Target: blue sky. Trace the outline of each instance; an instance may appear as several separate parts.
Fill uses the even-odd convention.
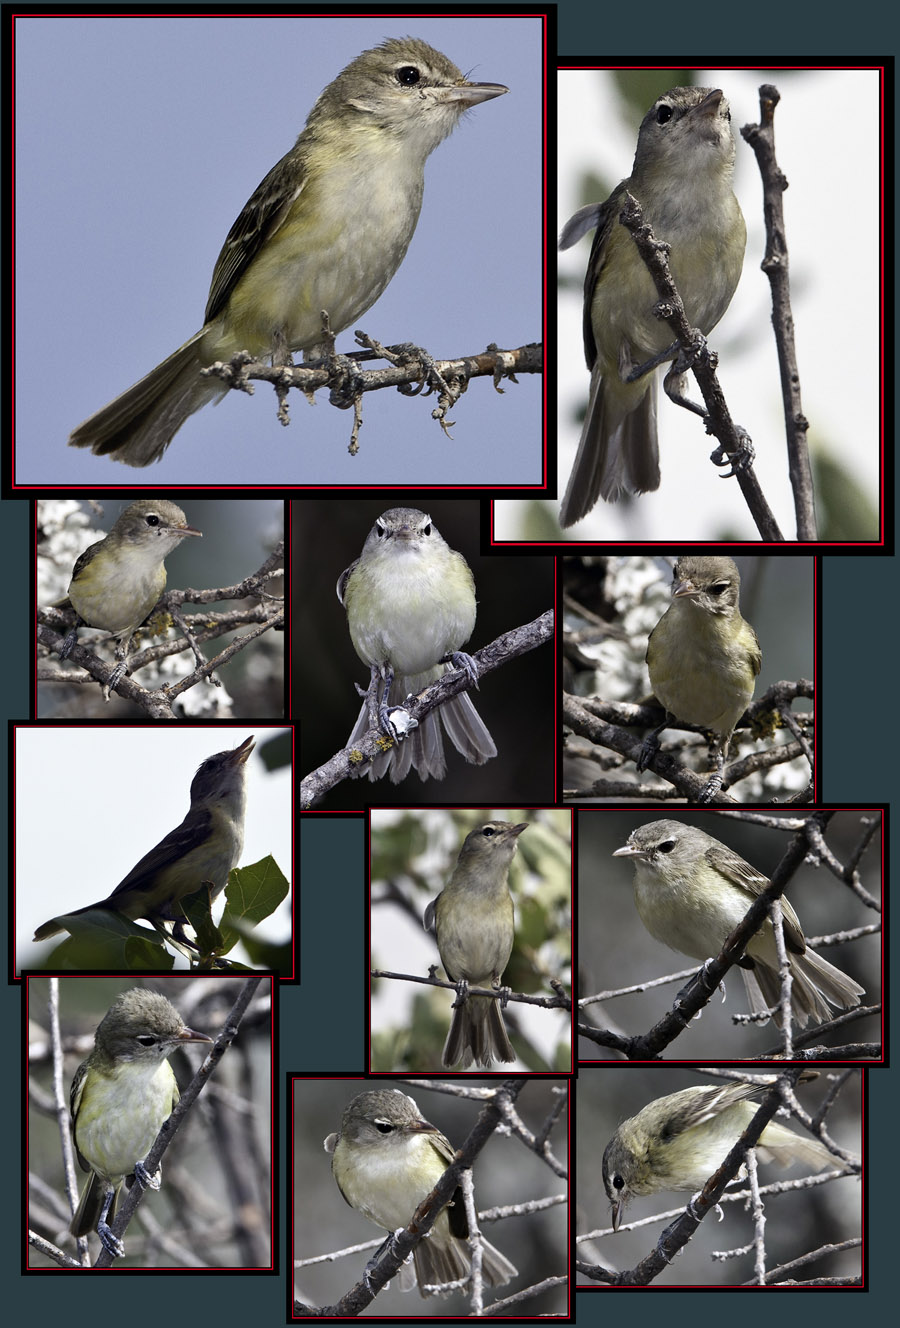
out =
[[[200,327],[212,270],[227,231],[257,184],[294,142],[318,93],[353,57],[388,36],[417,35],[443,51],[474,81],[505,83],[510,94],[475,107],[428,162],[423,213],[406,259],[388,290],[358,324],[385,344],[414,339],[439,358],[540,340],[541,28],[538,19],[424,18],[405,15],[343,18],[34,18],[17,23],[17,482],[31,484],[305,484],[493,483],[539,481],[541,382],[527,376],[500,396],[486,379],[475,382],[455,409],[452,444],[431,419],[432,401],[383,392],[367,397],[359,456],[346,452],[353,415],[292,393],[290,429],[276,422],[274,396],[258,384],[255,398],[235,394],[191,418],[159,464],[138,471],[65,445],[72,428],[152,368]],[[339,350],[353,347],[352,328],[337,340]]]

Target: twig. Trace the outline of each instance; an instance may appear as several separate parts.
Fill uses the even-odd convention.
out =
[[[636,760],[641,746],[639,739],[625,729],[626,725],[642,729],[657,725],[664,712],[657,706],[603,700],[595,697],[574,697],[564,692],[564,721],[577,734],[598,746],[614,751],[630,761]],[[798,698],[813,699],[814,687],[808,679],[776,681],[749,706],[745,714],[751,725],[772,710],[777,711],[785,725],[796,734],[796,742],[778,743],[762,751],[751,752],[728,765],[725,782],[730,787],[752,774],[805,756],[810,766],[810,785],[814,774],[813,752],[800,727],[803,716],[795,716],[790,709],[792,701]],[[670,782],[681,796],[695,802],[704,786],[704,781],[660,747],[648,764],[648,768]],[[587,790],[564,790],[564,800],[571,801],[579,798],[623,796],[618,782],[609,787],[599,779]],[[625,796],[631,796],[638,787],[642,796],[666,799],[673,794],[634,781]],[[702,733],[702,728],[673,718],[667,727]],[[716,802],[733,803],[734,799],[720,792]],[[802,797],[803,802],[812,801],[810,792]],[[739,738],[743,718],[738,727]]]
[[[483,1107],[470,1134],[432,1191],[419,1205],[405,1229],[395,1232],[392,1240],[374,1266],[367,1267],[365,1280],[357,1285],[333,1306],[314,1308],[295,1304],[295,1313],[320,1317],[355,1317],[372,1302],[375,1296],[398,1271],[401,1265],[427,1233],[456,1191],[462,1170],[470,1167],[502,1121],[502,1103],[513,1103],[525,1085],[523,1080],[508,1079],[502,1082]]]
[[[555,997],[531,996],[520,993],[510,992],[506,989],[487,989],[469,986],[468,991],[469,996],[481,996],[508,1001],[525,1003],[548,1009],[571,1009],[571,1001],[569,997],[559,994]],[[457,991],[457,984],[434,977],[428,977],[378,970],[371,970],[371,977],[376,978],[385,978],[411,982],[443,988],[453,991]]]
[[[705,340],[697,330],[691,328],[670,272],[666,255],[667,246],[657,241],[650,226],[644,223],[642,205],[625,190],[625,202],[619,219],[632,236],[655,284],[660,300],[655,311],[673,330],[681,347],[691,358],[691,366],[703,396],[707,412],[706,427],[719,441],[729,457],[740,459],[745,444],[733,422],[715,372],[717,357],[705,348]],[[736,470],[735,475],[762,539],[769,542],[784,541],[783,537],[750,464]]]
[[[378,728],[371,728],[353,749],[343,749],[301,781],[300,808],[306,811],[329,790],[350,776],[365,772],[366,764],[389,747],[391,742]],[[478,668],[478,682],[487,673],[553,638],[553,610],[549,610],[540,617],[499,637],[473,656]],[[464,670],[455,668],[431,685],[406,707],[411,717],[420,723],[424,717],[447,700],[475,685]]]
[[[230,388],[252,392],[251,379],[272,383],[282,395],[290,387],[297,387],[309,398],[318,388],[332,387],[332,404],[345,407],[359,402],[364,392],[394,387],[406,395],[418,395],[424,388],[439,395],[439,404],[431,414],[444,428],[446,412],[465,390],[471,378],[491,376],[496,390],[502,391],[498,383],[505,378],[516,383],[516,373],[543,373],[543,346],[539,343],[530,343],[511,350],[502,350],[493,343],[481,352],[451,360],[437,361],[418,348],[405,345],[384,348],[361,332],[356,332],[357,342],[371,348],[357,351],[351,356],[333,356],[331,362],[313,366],[271,366],[240,354],[228,362],[214,364],[203,371],[205,376],[217,378]],[[359,363],[381,357],[372,347],[387,350],[394,361],[386,368],[363,371],[357,367]],[[343,387],[336,382],[335,361],[347,366],[346,376],[352,377],[352,386]],[[359,410],[351,439],[350,450],[353,455],[358,451]]]
[[[789,184],[777,164],[774,139],[774,112],[781,95],[773,85],[761,85],[760,90],[760,124],[743,126],[740,133],[755,153],[763,182],[766,249],[761,267],[770,281],[774,326],[782,389],[790,479],[794,495],[798,540],[813,541],[818,539],[813,486],[807,443],[808,422],[802,412],[799,370],[796,357],[790,296],[789,265],[782,196]]]

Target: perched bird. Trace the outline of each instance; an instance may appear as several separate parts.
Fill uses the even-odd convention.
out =
[[[414,1100],[396,1089],[361,1093],[349,1103],[343,1114],[340,1132],[326,1137],[323,1147],[332,1157],[333,1176],[346,1202],[378,1226],[392,1233],[408,1225],[417,1207],[433,1189],[454,1157],[454,1149],[442,1132],[423,1118]],[[450,1294],[438,1284],[468,1280],[471,1272],[471,1252],[466,1240],[469,1234],[461,1190],[457,1189],[425,1238],[413,1250],[414,1276],[408,1262],[400,1267],[400,1290],[411,1290],[417,1283],[422,1296]],[[482,1238],[482,1277],[488,1286],[502,1286],[517,1274],[516,1268],[494,1247]],[[376,1253],[369,1266],[377,1261],[388,1241]]]
[[[770,1083],[734,1083],[719,1087],[694,1086],[657,1099],[620,1125],[604,1152],[602,1170],[604,1185],[612,1207],[613,1229],[618,1231],[626,1205],[632,1198],[667,1191],[697,1192],[720,1166],[757,1111],[758,1100]],[[775,1161],[784,1168],[798,1162],[818,1170],[837,1161],[824,1144],[815,1138],[803,1136],[773,1120],[765,1127],[755,1148],[762,1163]],[[805,1072],[800,1079],[816,1078],[816,1072]]]
[[[728,102],[719,88],[674,87],[656,99],[641,123],[631,177],[622,181],[604,202],[581,208],[564,227],[559,247],[566,250],[591,229],[596,229],[584,283],[583,335],[586,363],[591,374],[589,399],[575,463],[561,504],[560,525],[569,528],[589,513],[600,497],[612,503],[625,494],[657,490],[660,480],[657,434],[657,365],[674,358],[679,347],[667,322],[654,315],[658,297],[654,281],[631,235],[619,221],[627,190],[638,201],[657,241],[666,243],[670,270],[690,324],[708,335],[726,312],[740,278],[746,239],[745,223],[733,189],[735,145]],[[666,392],[675,400],[683,399],[685,378],[676,361],[665,377]]]
[[[700,960],[715,957],[756,898],[771,882],[732,850],[697,827],[673,820],[655,820],[633,830],[626,844],[612,855],[628,857],[634,862],[634,896],[640,918],[651,935],[673,949]],[[831,1005],[846,1009],[858,1005],[864,989],[846,974],[808,948],[799,920],[789,901],[782,896],[783,929],[791,976],[791,1005],[793,1016],[802,1028],[810,1020],[823,1023],[832,1017]],[[751,1009],[758,1014],[772,1009],[775,1022],[781,1027],[779,965],[772,922],[768,917],[750,940],[739,963]]]
[[[181,508],[167,500],[153,499],[133,502],[121,514],[106,537],[88,547],[76,560],[67,596],[54,603],[55,608],[73,607],[80,618],[66,636],[59,653],[61,658],[67,658],[76,640],[78,626],[85,625],[105,630],[119,638],[116,667],[106,685],[108,695],[125,670],[131,636],[150,614],[165,589],[167,577],[164,559],[188,536],[200,537],[203,533],[189,525]]]
[[[680,557],[675,565],[671,604],[650,635],[646,658],[654,694],[667,713],[667,721],[646,740],[637,767],[644,770],[658,745],[658,735],[672,718],[704,727],[716,737],[716,770],[698,800],[707,803],[722,787],[725,760],[733,731],[752,698],[761,665],[761,652],[755,631],[742,617],[739,609],[740,575],[731,557]]]
[[[389,771],[392,783],[399,782],[414,768],[421,779],[442,779],[446,773],[441,727],[468,762],[480,765],[498,753],[467,692],[452,697],[409,730],[399,728],[392,712],[406,714],[402,704],[408,695],[420,692],[454,668],[461,668],[474,680],[479,674],[474,660],[460,649],[470,638],[477,617],[473,574],[463,556],[449,547],[428,515],[415,509],[395,508],[381,514],[367,537],[361,555],[339,576],[336,594],[346,610],[351,638],[358,657],[370,667],[370,689],[346,746],[352,749],[369,729],[369,704],[373,700],[383,731],[394,739],[392,747],[369,764],[368,775],[373,781]]]
[[[470,83],[448,58],[418,38],[392,38],[356,57],[320,94],[297,141],[258,185],[229,232],[214,268],[202,328],[157,367],[73,431],[68,443],[138,468],[158,461],[188,416],[227,391],[221,380],[202,376],[202,369],[244,351],[279,364],[291,363],[291,351],[304,350],[310,359],[327,347],[321,313],[328,314],[332,334],[351,326],[383,293],[403,259],[415,231],[422,203],[425,162],[432,151],[453,131],[465,109],[509,91],[504,85]]]
[[[238,864],[242,852],[246,804],[245,765],[254,747],[254,738],[249,737],[235,749],[212,755],[200,765],[190,787],[191,807],[181,824],[168,834],[138,862],[107,898],[49,920],[36,929],[34,941],[45,940],[64,930],[74,931],[69,920],[96,910],[108,910],[133,921],[144,917],[162,931],[166,922],[174,923],[173,933],[183,940],[184,915],[180,902],[206,884],[213,902],[226,886],[230,871]]]
[[[160,1188],[160,1171],[151,1176],[142,1162],[181,1096],[168,1057],[185,1042],[211,1042],[210,1038],[187,1027],[171,1002],[153,991],[137,988],[119,994],[96,1030],[94,1050],[76,1071],[69,1094],[74,1144],[81,1169],[91,1173],[69,1228],[77,1238],[96,1230],[106,1250],[114,1257],[124,1256],[124,1245],[110,1230],[123,1181],[130,1187],[136,1178],[143,1188]]]
[[[465,994],[469,984],[476,987],[498,986],[514,945],[514,907],[508,884],[508,872],[518,846],[518,837],[529,825],[491,820],[471,831],[465,838],[456,864],[444,890],[425,908],[424,929],[434,930],[442,963],[449,979],[457,983],[459,992],[442,1058],[444,1067],[477,1065],[489,1067],[495,1059],[507,1063],[515,1060],[497,999]]]

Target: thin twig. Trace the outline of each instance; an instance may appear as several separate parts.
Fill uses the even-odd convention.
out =
[[[534,996],[509,991],[505,988],[495,989],[488,989],[469,986],[468,991],[469,996],[482,996],[507,1001],[525,1003],[548,1009],[571,1009],[571,999],[564,995],[558,995],[554,997]],[[371,970],[370,976],[374,978],[385,978],[411,982],[443,988],[453,991],[457,991],[457,984],[436,978],[378,970]]]
[[[755,153],[763,183],[766,250],[761,267],[769,279],[772,296],[774,326],[782,390],[790,479],[794,495],[798,540],[817,541],[814,494],[807,440],[808,422],[802,412],[799,369],[797,364],[790,296],[789,263],[782,197],[789,183],[777,164],[774,139],[774,112],[781,95],[773,85],[761,85],[760,90],[760,124],[743,126],[740,133]]]
[[[368,762],[388,749],[392,742],[378,728],[371,728],[353,749],[342,749],[301,781],[300,808],[306,811],[327,792],[348,777],[365,773]],[[553,638],[554,611],[549,610],[537,619],[499,637],[474,655],[479,681],[489,672]],[[406,707],[411,717],[420,723],[426,715],[452,697],[476,685],[464,669],[453,669],[425,690]]]

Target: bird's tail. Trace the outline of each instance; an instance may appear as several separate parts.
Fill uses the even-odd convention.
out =
[[[511,1046],[498,1001],[489,997],[469,996],[464,1002],[453,1010],[451,1025],[443,1052],[443,1065],[448,1068],[458,1065],[464,1068],[473,1063],[489,1068],[494,1059],[503,1062],[515,1061],[515,1054]]]
[[[199,354],[199,343],[209,329],[203,328],[148,374],[76,428],[69,439],[69,445],[90,448],[96,455],[107,455],[130,466],[144,467],[160,459],[174,436],[190,415],[228,390],[220,381],[199,376],[204,363]]]
[[[102,901],[98,901],[90,905],[71,911],[65,915],[61,915],[49,920],[36,929],[33,940],[38,941],[47,939],[55,935],[71,929],[67,927],[66,919],[90,912],[99,909],[108,909],[112,906],[108,898]]]
[[[636,384],[623,384],[601,377],[598,363],[592,372],[590,399],[574,464],[560,510],[560,523],[565,528],[573,525],[589,513],[601,497],[613,503],[625,493],[639,493],[656,490],[660,482],[657,436],[657,391],[655,370],[648,386],[642,379]]]
[[[865,990],[846,974],[808,947],[803,954],[789,954],[792,981],[791,1002],[793,1016],[801,1028],[806,1026],[810,1018],[817,1023],[827,1022],[832,1016],[832,1007],[851,1008],[858,1005]],[[750,1006],[757,1013],[769,1008],[776,1008],[773,1018],[780,1028],[781,1020],[777,1010],[781,997],[779,974],[775,969],[758,962],[750,969],[742,969]]]
[[[77,1237],[87,1235],[96,1229],[101,1213],[106,1191],[105,1183],[92,1171],[83,1190],[77,1210],[72,1218],[69,1229],[72,1234]],[[109,1226],[113,1222],[119,1195],[119,1186],[112,1202],[106,1219]]]
[[[369,779],[375,781],[389,771],[392,783],[399,783],[413,768],[423,781],[429,778],[442,779],[446,773],[442,727],[455,747],[469,763],[482,764],[498,754],[490,733],[478,714],[468,694],[460,693],[426,716],[417,727],[372,762],[368,770]],[[408,695],[417,693],[444,674],[443,667],[422,675],[395,678],[387,702],[391,706],[401,706]],[[347,745],[352,748],[368,730],[368,709],[365,701]]]

